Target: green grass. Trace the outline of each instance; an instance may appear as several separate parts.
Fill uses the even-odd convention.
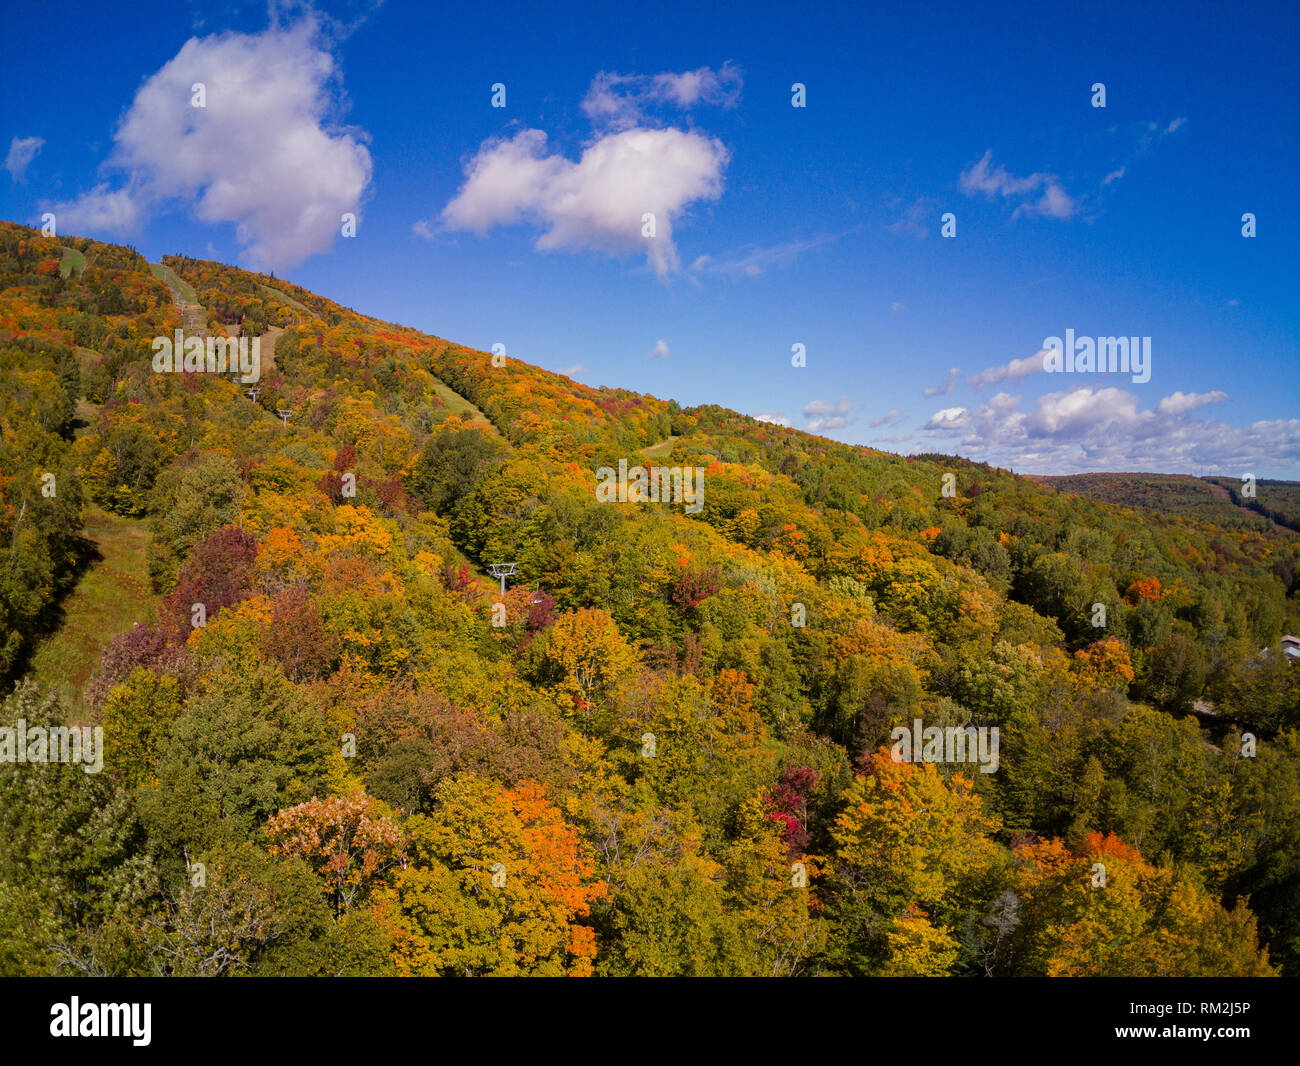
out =
[[[670,454],[676,441],[680,438],[677,436],[671,436],[665,440],[642,449],[639,454],[644,457],[652,459],[662,458]]]
[[[87,262],[85,255],[76,249],[64,248],[59,270],[61,278],[67,279],[74,271],[79,274],[85,269]]]
[[[77,400],[74,411],[76,422],[74,433],[79,437],[85,434],[95,422],[102,409],[100,405],[93,404],[82,398]],[[84,370],[85,364],[84,358],[82,364]]]
[[[496,433],[496,429],[488,418],[476,406],[435,378],[433,382],[435,390],[449,413],[485,424]]]
[[[316,313],[306,306],[289,295],[285,292],[275,287],[259,283],[260,286],[267,294],[309,316],[316,317]]]
[[[156,622],[159,598],[152,591],[148,582],[147,553],[150,536],[143,522],[108,514],[92,504],[86,508],[84,536],[95,544],[100,558],[92,560],[62,604],[63,620],[57,631],[40,642],[33,652],[29,674],[44,690],[54,689],[71,709],[81,709],[82,694],[111,638],[138,623],[144,625]]]
[[[149,269],[154,276],[168,286],[175,296],[177,294],[187,302],[197,303],[197,296],[194,289],[170,268],[163,264],[157,263],[149,263]]]

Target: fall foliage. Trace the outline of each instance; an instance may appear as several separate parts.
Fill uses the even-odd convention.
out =
[[[896,457],[706,407],[581,383],[357,313],[283,280],[182,256],[165,261],[194,291],[210,332],[268,338],[260,392],[215,374],[153,374],[149,341],[181,323],[167,288],[133,250],[0,223],[0,567],[0,673],[12,684],[0,721],[103,726],[105,773],[31,774],[0,762],[0,973],[533,975],[1171,975],[1300,973],[1300,668],[1285,662],[1277,640],[1300,629],[1300,548],[1290,531],[1096,502],[950,456]],[[94,675],[76,700],[59,700],[28,675],[31,650],[58,627],[58,607],[92,560],[80,532],[89,513],[111,513],[149,537],[140,579],[157,594],[158,611],[89,645]],[[593,471],[653,450],[657,462],[706,470],[703,510],[598,502]],[[891,759],[890,730],[913,723],[1001,731],[1000,769]],[[64,246],[85,254],[81,272],[57,270]],[[504,595],[488,567],[514,562]],[[958,495],[938,491],[952,470]]]

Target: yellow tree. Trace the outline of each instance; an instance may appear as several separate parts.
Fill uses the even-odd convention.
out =
[[[613,693],[630,674],[636,662],[635,654],[620,633],[612,616],[602,609],[585,608],[561,615],[549,631],[546,657],[555,677],[554,688],[563,700],[588,723],[595,703]]]
[[[844,793],[844,807],[832,829],[834,849],[829,880],[832,956],[837,968],[852,973],[945,974],[956,954],[955,928],[973,901],[976,882],[996,866],[998,852],[990,837],[997,824],[984,810],[969,781],[957,775],[948,784],[932,764],[895,763],[886,749],[872,755],[866,772],[856,777]]]
[[[102,711],[106,763],[125,787],[132,788],[142,782],[155,780],[158,748],[181,709],[180,685],[175,678],[156,674],[138,666],[127,679],[112,689]]]
[[[1013,885],[1020,902],[1021,927],[1016,955],[1018,974],[1056,976],[1265,976],[1273,974],[1266,948],[1259,948],[1255,918],[1242,902],[1228,911],[1197,884],[1179,878],[1171,868],[1152,865],[1119,838],[1093,833],[1073,852],[1056,839],[1017,848]]]
[[[475,775],[463,774],[444,781],[438,788],[436,812],[430,816],[416,815],[406,823],[409,863],[377,897],[377,914],[394,935],[396,968],[404,975],[584,976],[590,974],[596,947],[594,931],[586,922],[592,901],[604,895],[606,885],[595,877],[576,831],[546,798],[542,786],[527,782],[509,791]]]
[[[1109,688],[1125,691],[1136,676],[1130,660],[1127,645],[1111,635],[1074,653],[1074,665],[1079,683],[1090,688]]]

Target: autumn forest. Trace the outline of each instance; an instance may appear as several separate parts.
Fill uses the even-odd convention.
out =
[[[0,759],[0,973],[9,976],[1247,976],[1300,975],[1300,673],[1280,639],[1300,631],[1300,536],[1294,484],[1260,485],[1257,507],[1210,483],[1056,482],[936,454],[899,457],[708,407],[600,387],[363,315],[276,277],[177,255],[152,265],[132,249],[0,222],[0,671],[6,687],[0,726],[102,728],[102,769]],[[261,375],[154,371],[154,340],[175,333],[259,340]],[[595,471],[623,464],[700,470],[702,507],[599,500]],[[898,754],[896,735],[916,724],[968,735],[997,730],[997,765]]]

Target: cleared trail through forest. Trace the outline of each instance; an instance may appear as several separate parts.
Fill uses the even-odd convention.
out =
[[[1296,531],[1280,524],[1269,516],[1244,505],[1231,493],[1223,486],[1214,482],[1206,481],[1213,494],[1223,502],[1231,504],[1248,514],[1261,517],[1270,522],[1272,529],[1276,532],[1293,535]]]
[[[90,503],[85,510],[84,536],[88,560],[74,587],[59,605],[61,619],[57,629],[39,641],[33,651],[28,672],[44,691],[55,690],[73,715],[81,711],[84,688],[98,667],[105,649],[113,637],[138,625],[155,623],[159,599],[152,591],[148,575],[148,548],[151,537],[144,521],[113,515]]]
[[[45,691],[55,690],[73,717],[87,713],[83,700],[85,687],[99,666],[104,651],[112,638],[138,625],[151,625],[157,620],[160,597],[153,592],[148,571],[148,551],[152,536],[144,520],[115,515],[88,501],[84,509],[82,535],[84,564],[73,587],[58,604],[58,626],[35,643],[26,673]],[[82,399],[77,406],[77,437],[89,432],[97,420],[100,407]]]
[[[150,263],[149,267],[154,276],[164,283],[171,293],[173,301],[181,315],[183,329],[186,336],[207,337],[207,326],[206,311],[197,301],[194,290],[168,267],[163,264]]]

